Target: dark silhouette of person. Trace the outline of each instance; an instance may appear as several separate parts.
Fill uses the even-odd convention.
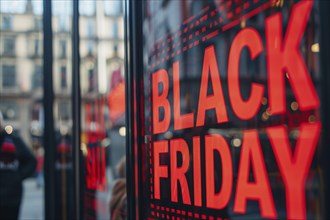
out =
[[[22,181],[28,177],[34,174],[37,162],[33,154],[26,145],[20,137],[12,133],[12,131],[6,131],[3,127],[3,118],[0,111],[0,219],[7,220],[17,220],[19,212],[23,189],[22,185]]]

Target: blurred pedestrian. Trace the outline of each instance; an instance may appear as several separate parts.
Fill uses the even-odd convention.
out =
[[[36,151],[37,166],[36,167],[36,181],[37,187],[38,189],[42,187],[44,182],[43,172],[44,154],[44,150],[40,144],[38,148]]]
[[[110,208],[111,220],[123,220],[128,219],[127,216],[127,204],[126,183],[126,161],[124,156],[118,163],[117,167],[117,173],[119,178],[115,182],[113,187],[112,192],[110,203]]]
[[[9,220],[17,220],[19,212],[22,195],[22,181],[28,177],[34,174],[36,166],[36,160],[33,154],[19,136],[13,134],[12,131],[3,128],[3,117],[0,111],[0,219]]]

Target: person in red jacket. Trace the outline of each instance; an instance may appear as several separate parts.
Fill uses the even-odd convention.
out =
[[[8,133],[3,128],[3,119],[0,111],[0,219],[9,220],[17,220],[22,196],[22,181],[28,177],[34,174],[36,166],[36,160],[33,154],[19,136],[12,134],[12,132]]]

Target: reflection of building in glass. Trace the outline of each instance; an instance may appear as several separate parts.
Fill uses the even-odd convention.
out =
[[[43,74],[42,49],[43,42],[42,29],[42,15],[36,13],[31,0],[27,1],[24,11],[12,13],[1,11],[0,18],[1,23],[0,54],[1,58],[0,63],[0,109],[4,114],[5,123],[12,125],[16,131],[21,133],[26,142],[30,143],[32,136],[40,136],[43,127],[42,92],[42,78]],[[109,65],[109,60],[117,58],[123,62],[124,52],[124,28],[123,13],[121,9],[114,13],[105,7],[103,1],[96,1],[93,13],[85,14],[81,12],[80,21],[80,44],[81,66],[81,86],[83,103],[99,94],[106,95],[110,88],[110,83],[113,65]],[[59,13],[53,16],[53,48],[54,52],[53,71],[53,78],[55,98],[54,107],[54,113],[56,130],[65,130],[70,131],[71,121],[71,71],[72,67],[71,36],[71,17],[69,13]]]

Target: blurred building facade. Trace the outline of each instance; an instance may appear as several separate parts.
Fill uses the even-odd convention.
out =
[[[42,15],[35,14],[32,1],[27,0],[24,13],[14,13],[0,12],[1,42],[0,52],[0,109],[4,116],[5,124],[12,126],[24,139],[29,145],[34,140],[40,139],[43,129],[43,114],[42,103],[43,93],[42,89],[43,85],[43,71],[43,52]],[[118,68],[122,68],[124,56],[124,27],[123,8],[121,2],[116,2],[110,11],[105,10],[104,1],[95,1],[94,13],[86,15],[81,14],[80,21],[80,45],[81,67],[80,71],[82,102],[88,102],[101,95],[106,96],[110,89],[112,75]],[[54,113],[55,129],[63,133],[70,132],[72,123],[71,110],[72,58],[71,47],[71,15],[53,15],[53,82],[55,96],[54,107]],[[82,109],[82,118],[86,116],[83,108]],[[123,68],[120,72],[123,76]],[[82,128],[85,122],[82,120]]]

